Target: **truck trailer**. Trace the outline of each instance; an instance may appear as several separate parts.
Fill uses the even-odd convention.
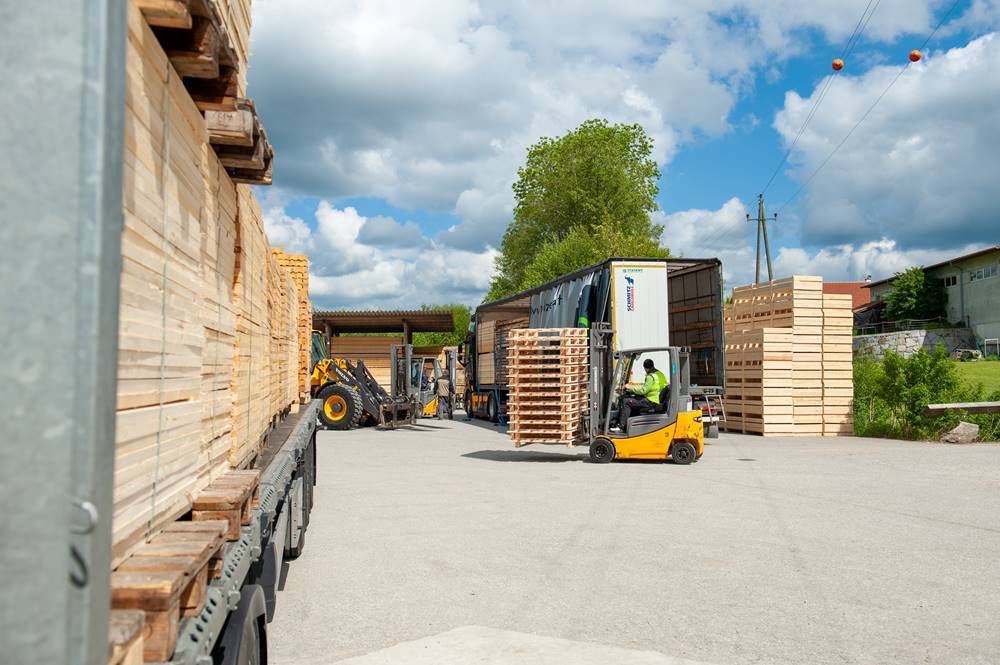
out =
[[[721,262],[717,259],[687,259],[609,258],[603,262],[583,268],[531,289],[481,305],[476,310],[461,354],[466,376],[465,405],[469,416],[502,423],[505,419],[509,389],[505,355],[509,330],[517,328],[545,328],[590,327],[596,323],[610,323],[615,331],[614,349],[680,346],[691,349],[691,387],[724,387],[722,292]],[[666,359],[652,354],[652,360],[665,367]],[[631,382],[642,383],[642,378],[636,373]],[[640,361],[635,372],[642,372]]]

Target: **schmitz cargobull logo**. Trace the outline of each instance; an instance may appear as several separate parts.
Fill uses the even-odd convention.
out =
[[[625,276],[626,286],[626,310],[630,312],[635,311],[636,307],[636,295],[635,290],[636,290],[634,278]]]

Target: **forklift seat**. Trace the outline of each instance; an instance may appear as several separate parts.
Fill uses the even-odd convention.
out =
[[[660,390],[659,395],[659,403],[655,405],[652,410],[647,411],[647,413],[654,414],[666,414],[669,409],[669,401],[670,389],[669,384]]]

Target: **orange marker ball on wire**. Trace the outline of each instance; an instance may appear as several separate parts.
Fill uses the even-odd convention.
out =
[[[909,58],[911,62],[919,62],[922,58],[922,54],[920,50],[914,49],[909,54]]]
[[[832,61],[832,67],[834,71],[840,71],[844,67],[844,63],[842,59],[838,58]]]

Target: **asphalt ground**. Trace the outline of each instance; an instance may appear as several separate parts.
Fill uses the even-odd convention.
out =
[[[349,659],[351,665],[419,663],[677,663],[684,659],[709,663],[1000,663],[1000,444],[960,446],[855,438],[767,438],[723,434],[694,466],[630,461],[597,466],[586,461],[586,449],[535,445],[516,450],[498,427],[459,419],[452,422],[424,420],[416,427],[395,431],[321,432],[318,437],[318,486],[304,554],[288,568],[269,635],[271,664],[311,665]]]

